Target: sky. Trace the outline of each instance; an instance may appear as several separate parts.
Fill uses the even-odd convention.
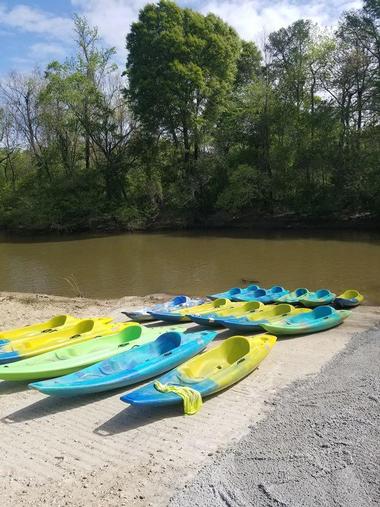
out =
[[[42,69],[52,60],[62,60],[73,52],[72,36],[72,17],[74,13],[86,16],[91,25],[97,26],[105,46],[109,47],[114,46],[117,50],[117,62],[122,66],[126,59],[125,38],[131,23],[136,20],[140,9],[148,2],[143,0],[0,0],[0,76],[14,70],[25,72],[38,65]],[[361,0],[199,0],[178,0],[178,5],[190,7],[203,13],[213,12],[233,26],[243,39],[256,41],[260,45],[263,39],[263,35],[288,25],[300,18],[310,19],[324,26],[334,25],[345,10],[362,7]]]

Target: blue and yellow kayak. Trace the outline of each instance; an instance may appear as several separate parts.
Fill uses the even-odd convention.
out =
[[[70,344],[79,343],[101,336],[112,334],[122,330],[126,327],[135,323],[131,322],[125,323],[114,323],[110,317],[90,319],[84,319],[71,326],[66,326],[62,328],[53,329],[49,332],[28,336],[0,344],[0,364],[3,364],[24,359],[66,346]]]
[[[235,287],[223,292],[214,294],[207,296],[211,299],[216,299],[223,298],[232,299],[234,296],[239,295],[245,294],[245,293],[254,291],[260,288],[260,286],[251,284],[245,288],[243,288]]]
[[[331,303],[335,300],[336,296],[337,295],[326,289],[320,289],[314,292],[309,292],[305,295],[300,298],[299,302],[305,306],[311,308],[316,307],[322,305],[327,305]]]
[[[280,286],[274,286],[269,289],[259,289],[239,295],[239,294],[232,297],[232,301],[258,301],[266,304],[268,303],[272,303],[278,298],[289,293],[289,291]]]
[[[275,302],[278,303],[282,303],[295,304],[299,303],[302,297],[306,297],[309,292],[309,290],[305,288],[298,288],[293,291],[289,292],[289,293],[275,298]]]
[[[361,304],[364,300],[364,296],[357,291],[350,289],[352,290],[347,290],[341,294],[337,296],[334,302],[335,305],[340,308],[348,308],[357,306]]]
[[[189,309],[185,308],[180,310],[172,311],[150,311],[149,313],[156,319],[174,323],[185,322],[189,322],[190,318],[188,317]],[[192,307],[191,312],[192,313],[200,314],[215,311],[216,309],[227,308],[233,306],[230,300],[225,298],[221,298],[213,301],[209,302],[196,306]]]
[[[152,342],[119,354],[99,363],[71,374],[54,379],[33,383],[28,386],[46,394],[65,397],[81,395],[105,391],[127,386],[149,379],[173,368],[197,354],[207,346],[215,337],[216,332],[187,333],[173,332],[164,333]]]
[[[227,308],[223,308],[217,309],[213,312],[202,314],[190,314],[188,315],[191,320],[200,325],[208,327],[219,327],[223,325],[219,322],[227,317],[247,315],[253,313],[261,311],[268,307],[262,303],[255,301],[244,303],[243,302],[231,303],[235,306],[230,306]]]
[[[76,323],[80,321],[81,319],[67,315],[57,315],[48,320],[44,322],[23,326],[23,327],[0,331],[0,344],[18,339],[43,333],[53,332],[54,330],[63,329],[64,327],[71,326]]]
[[[220,321],[223,326],[234,331],[243,332],[251,332],[258,331],[264,328],[264,325],[278,320],[284,317],[298,315],[312,311],[310,309],[302,308],[296,308],[291,305],[282,303],[278,305],[270,305],[270,307],[265,307],[264,311],[257,312],[241,317],[227,317]]]
[[[342,323],[344,319],[351,315],[351,312],[347,310],[336,310],[330,306],[320,306],[300,315],[286,317],[273,323],[263,324],[262,328],[271,333],[275,333],[278,335],[288,335],[307,334],[326,330],[334,327]]]
[[[157,382],[152,382],[121,397],[122,401],[133,405],[144,406],[157,406],[181,404],[183,399],[178,391],[190,389],[190,392],[195,393],[202,398],[218,392],[232,385],[248,375],[256,368],[269,353],[276,341],[276,337],[266,334],[251,337],[235,336],[227,339],[217,346],[195,357],[158,379],[160,384],[167,387],[174,387],[177,392],[163,392],[157,389]]]

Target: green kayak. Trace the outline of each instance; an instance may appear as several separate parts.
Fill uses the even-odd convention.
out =
[[[118,333],[97,338],[81,343],[65,347],[23,360],[16,362],[7,364],[0,366],[0,379],[15,381],[26,381],[51,378],[68,374],[109,358],[109,357],[154,340],[161,334],[168,331],[178,331],[180,326],[173,327],[163,326],[150,328],[136,324],[127,327]]]

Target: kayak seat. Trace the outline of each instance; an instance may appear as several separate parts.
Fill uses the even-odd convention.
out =
[[[172,352],[172,350],[180,346],[182,342],[182,338],[180,333],[174,332],[168,332],[159,336],[151,345],[152,350],[153,354],[158,355],[165,355]]]

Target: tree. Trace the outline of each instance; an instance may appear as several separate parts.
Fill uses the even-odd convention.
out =
[[[164,136],[170,136],[177,147],[182,149],[185,163],[198,159],[201,144],[223,108],[228,95],[234,83],[240,49],[240,41],[234,30],[215,15],[211,14],[204,16],[189,9],[183,9],[169,1],[161,1],[157,4],[149,4],[140,11],[139,20],[133,24],[127,38],[127,48],[129,52],[126,68],[129,83],[126,92],[134,114],[149,132]]]

